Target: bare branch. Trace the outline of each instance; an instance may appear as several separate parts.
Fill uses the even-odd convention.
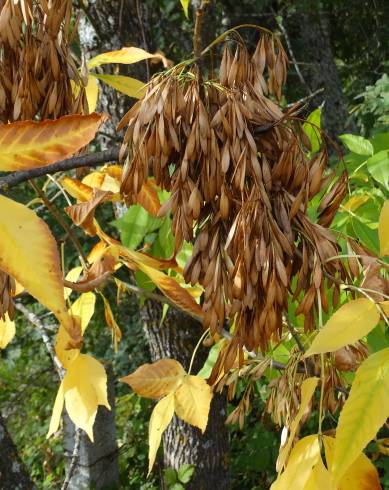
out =
[[[81,429],[77,429],[75,430],[74,441],[74,446],[71,461],[70,463],[68,472],[61,488],[61,490],[67,490],[76,467],[78,462],[79,456],[80,445],[81,437]]]
[[[49,174],[54,174],[61,171],[71,170],[82,167],[95,167],[108,162],[114,161],[118,161],[120,148],[117,147],[109,150],[77,156],[51,164],[46,166],[29,169],[29,170],[14,172],[0,179],[0,193],[4,193],[16,185],[34,178],[40,177]]]

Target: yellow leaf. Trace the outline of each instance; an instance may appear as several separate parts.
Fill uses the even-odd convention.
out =
[[[62,380],[55,400],[52,415],[48,432],[46,438],[48,438],[58,430],[60,422],[64,404],[64,395],[63,380]]]
[[[340,348],[353,343],[365,336],[376,326],[379,320],[379,313],[375,304],[370,300],[362,298],[351,301],[340,307],[332,316],[316,336],[311,346],[306,353],[305,357],[315,354],[330,352],[335,351]]]
[[[320,448],[317,435],[310,435],[298,441],[292,450],[289,459],[288,464],[285,470],[272,485],[270,490],[293,490],[304,489],[312,474],[313,467],[317,464],[320,458]]]
[[[91,199],[93,192],[93,188],[81,182],[76,179],[66,176],[64,176],[60,181],[60,183],[69,194],[76,199],[81,202],[85,202]]]
[[[175,390],[178,385],[182,382],[186,374],[183,368],[179,362],[173,359],[163,359],[150,364],[145,364],[141,366],[133,373],[119,380],[128,384],[129,384],[134,391],[141,396],[157,399],[162,397]]]
[[[55,348],[56,354],[61,363],[64,368],[69,368],[70,366],[80,353],[80,350],[77,348],[70,348],[71,338],[69,334],[64,327],[60,325],[56,335]]]
[[[356,372],[349,396],[340,414],[336,434],[334,452],[331,470],[337,483],[360,454],[364,448],[376,434],[378,430],[385,422],[389,414],[389,347],[370,355],[361,365]]]
[[[108,326],[111,330],[112,334],[112,338],[114,345],[114,349],[117,353],[118,344],[121,340],[122,336],[121,330],[114,317],[112,310],[108,301],[103,294],[100,293],[103,299],[104,303],[105,318]]]
[[[125,47],[120,50],[102,53],[94,57],[87,62],[88,70],[103,64],[111,63],[132,64],[146,59],[153,58],[157,58],[161,56],[157,54],[151,54],[140,48],[134,47]]]
[[[81,321],[81,331],[83,335],[94,313],[95,307],[96,297],[93,292],[87,292],[80,295],[77,299],[72,305],[70,309],[70,313],[74,316],[78,316]]]
[[[89,73],[87,86],[85,88],[85,92],[88,104],[89,113],[93,113],[96,109],[98,98],[99,93],[99,89],[98,82],[94,76],[90,76],[93,75]]]
[[[71,332],[72,320],[65,307],[63,282],[56,242],[45,222],[38,217],[33,211],[14,201],[0,195],[0,268],[16,279],[26,290],[40,302],[54,313],[58,319]]]
[[[364,453],[360,453],[359,455],[344,474],[337,486],[337,490],[380,490],[381,488],[378,472],[374,465]],[[326,436],[323,437],[326,459],[328,467],[332,467],[333,455],[333,450],[335,442],[334,438]]]
[[[102,81],[116,90],[129,96],[135,98],[140,99],[145,95],[146,91],[146,85],[142,82],[136,79],[126,76],[119,75],[97,74],[92,74],[93,76]]]
[[[5,349],[10,342],[11,342],[15,335],[15,322],[11,321],[8,315],[8,313],[5,313],[5,319],[0,318],[0,349]]]
[[[174,414],[174,395],[170,393],[159,401],[154,408],[149,423],[149,466],[148,473],[149,475],[154,464],[156,455],[161,441],[162,434],[169,424]]]
[[[107,409],[111,409],[107,398],[107,377],[104,368],[101,363],[90,356],[84,354],[80,354],[77,358],[71,365],[67,371],[63,381],[63,390],[66,409],[75,426],[84,430],[93,443],[93,426],[97,411],[99,405],[104,405]]]
[[[180,0],[182,6],[186,17],[188,18],[189,17],[188,12],[190,0]]]
[[[289,437],[287,442],[280,451],[277,461],[277,469],[278,471],[283,469],[287,460],[291,448],[300,422],[306,410],[318,383],[319,379],[314,377],[304,380],[301,386],[301,401],[299,409],[293,421],[290,426]]]
[[[84,177],[82,182],[92,188],[98,188],[105,191],[110,191],[113,193],[120,193],[120,181],[119,181],[111,176],[103,170],[99,171],[91,172]]]
[[[65,279],[71,282],[76,282],[81,274],[82,270],[83,270],[82,266],[77,266],[72,269],[68,272]],[[65,301],[66,300],[67,300],[71,294],[73,289],[69,288],[64,288]]]
[[[304,490],[338,490],[333,483],[332,478],[330,473],[324,465],[321,456],[318,461],[314,467],[310,476],[305,486],[304,485]],[[354,487],[349,487],[349,490],[352,488],[354,489]]]
[[[182,381],[181,385],[176,390],[174,395],[175,403],[175,411],[178,416],[186,422],[199,428],[204,433],[207,425],[210,406],[213,394],[211,388],[207,383],[206,380],[198,376],[186,375]]]
[[[370,199],[370,196],[364,194],[362,195],[355,195],[350,198],[342,207],[348,211],[353,211],[353,212]]]
[[[379,219],[379,223],[378,230],[380,246],[380,253],[382,256],[389,255],[389,200],[386,200],[382,208]]]
[[[106,115],[94,113],[90,115],[76,115],[64,116],[56,120],[32,121],[22,121],[0,125],[0,171],[16,171],[45,166],[71,156],[93,139],[101,124],[107,119]]]

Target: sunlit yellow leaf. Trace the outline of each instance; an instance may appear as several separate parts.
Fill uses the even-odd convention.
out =
[[[60,181],[60,183],[67,192],[69,194],[76,199],[81,202],[85,202],[91,199],[93,192],[93,188],[83,183],[76,179],[66,176],[64,176]]]
[[[340,480],[347,470],[361,453],[364,448],[376,434],[378,430],[385,422],[389,414],[389,347],[370,355],[361,365],[356,372],[350,393],[340,414],[336,435],[332,466],[332,472],[336,481]]]
[[[92,188],[96,188],[100,189],[104,191],[110,191],[113,193],[120,193],[120,181],[114,178],[103,170],[99,171],[91,172],[84,177],[82,182]]]
[[[366,203],[370,198],[371,197],[366,194],[362,194],[364,195],[355,195],[351,197],[350,198],[342,207],[343,208],[348,211],[353,211],[354,213],[356,209],[357,209],[362,205]]]
[[[82,266],[77,266],[72,269],[68,272],[65,279],[71,282],[76,282],[81,274],[82,270],[83,270]],[[66,300],[67,300],[73,291],[69,288],[64,288],[65,301]]]
[[[304,489],[312,474],[313,467],[317,464],[320,458],[320,448],[317,435],[310,435],[297,442],[291,452],[287,466],[284,472],[280,474],[275,482],[271,485],[271,490],[291,490]]]
[[[125,47],[120,50],[102,53],[94,57],[87,62],[88,70],[98,66],[109,63],[132,64],[146,59],[157,57],[157,58],[161,56],[156,54],[151,54],[140,48],[134,47]]]
[[[15,335],[15,325],[14,321],[11,321],[8,315],[8,313],[5,313],[5,319],[0,318],[0,349],[5,349],[10,342],[11,342]]]
[[[207,425],[210,406],[213,394],[211,388],[207,383],[206,380],[198,376],[188,375],[183,378],[181,385],[175,390],[174,398],[175,412],[179,417],[188,423],[197,427],[203,432],[205,431]]]
[[[63,390],[66,409],[75,426],[82,429],[88,434],[89,438],[93,441],[93,426],[97,411],[99,405],[104,405],[107,409],[111,409],[107,398],[107,378],[104,367],[96,360],[90,356],[84,354],[80,354],[69,367],[63,380]]]
[[[190,0],[180,0],[182,6],[186,17],[188,18],[188,12]]]
[[[316,336],[311,346],[306,353],[305,357],[315,354],[332,352],[342,347],[355,342],[369,333],[377,324],[379,320],[379,313],[375,304],[370,300],[363,298],[350,301],[336,311]]]
[[[143,97],[146,91],[146,85],[142,82],[134,78],[129,77],[120,75],[98,74],[91,74],[95,77],[112,87],[116,90],[129,96],[135,98],[139,99]]]
[[[36,167],[42,167],[71,156],[93,139],[101,124],[107,119],[106,115],[94,113],[89,115],[76,115],[64,116],[56,120],[46,120],[38,122],[32,121],[21,121],[0,125],[0,171],[9,171],[24,170]]]
[[[382,256],[389,255],[389,200],[387,200],[382,207],[379,219],[379,224],[378,228],[380,247],[380,253]]]
[[[324,465],[321,457],[319,457],[318,461],[313,468],[310,476],[305,486],[304,485],[304,490],[338,490],[333,483],[332,478],[330,473]],[[353,487],[349,487],[354,489]]]
[[[179,362],[173,359],[163,359],[150,364],[145,364],[141,366],[133,373],[119,380],[130,385],[133,390],[138,394],[145,397],[157,399],[162,397],[175,390],[178,385],[182,382],[186,374],[183,368]]]
[[[93,292],[87,292],[80,295],[77,299],[72,305],[70,309],[70,313],[74,316],[78,316],[81,321],[81,331],[83,335],[94,313],[95,307],[96,297]]]
[[[374,465],[364,453],[360,453],[359,455],[344,474],[337,486],[335,490],[380,490],[381,488],[378,472]],[[327,464],[331,469],[333,462],[333,450],[335,442],[334,438],[326,436],[323,437]]]
[[[72,325],[72,320],[65,307],[63,282],[56,242],[45,222],[37,216],[33,211],[14,201],[0,195],[0,268],[16,279],[29,293],[55,314],[58,319],[70,332]]]
[[[150,473],[154,464],[156,455],[161,441],[162,434],[169,424],[174,414],[174,395],[171,393],[166,396],[159,401],[154,408],[149,423],[149,465],[148,474]]]
[[[59,360],[64,368],[69,368],[73,361],[77,358],[80,353],[80,349],[76,348],[70,348],[71,342],[71,338],[69,334],[64,327],[60,325],[56,335],[55,342],[55,348],[56,354]]]
[[[104,309],[106,322],[112,333],[112,338],[114,345],[114,349],[117,353],[118,344],[121,340],[122,336],[121,330],[119,326],[116,321],[109,303],[103,294],[101,294],[104,304]]]
[[[314,377],[304,380],[301,386],[301,401],[299,409],[293,421],[290,426],[289,435],[287,443],[281,448],[277,461],[277,469],[278,471],[283,469],[287,460],[291,448],[300,422],[306,410],[318,383],[319,379]]]
[[[89,113],[93,113],[96,109],[97,104],[98,100],[99,90],[98,81],[93,76],[89,75],[88,78],[88,82],[86,87],[85,88],[85,92],[88,104],[89,112]]]
[[[47,439],[58,430],[60,422],[64,404],[64,398],[63,379],[60,384],[59,389],[57,393],[53,409],[49,429],[47,435]]]

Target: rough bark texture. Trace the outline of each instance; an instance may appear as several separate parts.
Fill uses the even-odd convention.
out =
[[[176,469],[186,463],[195,465],[196,469],[191,481],[186,488],[190,490],[226,490],[230,488],[231,484],[228,468],[229,464],[229,452],[228,433],[224,423],[226,416],[226,399],[224,395],[215,395],[211,405],[208,424],[206,431],[203,435],[200,430],[191,426],[174,416],[163,437],[164,459],[164,466]],[[162,315],[162,306],[155,302],[146,301],[141,313],[145,334],[148,339],[153,361],[167,357],[177,359],[187,371],[194,348],[203,331],[202,327],[199,322],[170,307],[162,325],[159,323]],[[200,348],[197,353],[192,370],[195,375],[202,366],[207,356],[207,349]]]
[[[116,439],[114,379],[111,365],[106,367],[108,378],[108,399],[111,406],[111,412],[104,407],[99,407],[93,429],[94,435],[94,443],[91,442],[85,432],[81,431],[79,453],[76,465],[68,487],[69,490],[86,490],[92,488],[99,490],[118,488],[119,476],[118,455],[118,449]],[[64,416],[64,444],[68,467],[71,462],[74,445],[75,427],[66,413]]]
[[[31,479],[18,455],[17,450],[7,430],[4,420],[0,414],[0,489],[5,490],[35,490],[36,488]]]
[[[323,127],[330,136],[335,137],[346,130],[353,130],[353,123],[348,122],[348,113],[346,101],[332,51],[328,19],[326,15],[317,4],[314,8],[301,10],[297,9],[297,13],[286,20],[286,25],[299,62],[305,62],[300,68],[311,91],[312,92],[324,87],[324,92],[311,100],[311,109],[315,108],[324,102],[323,117]]]

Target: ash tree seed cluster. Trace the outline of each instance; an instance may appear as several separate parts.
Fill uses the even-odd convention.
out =
[[[302,298],[297,313],[304,313],[306,330],[312,329],[317,291],[321,292],[323,310],[327,310],[325,287],[334,287],[336,297],[340,291],[335,277],[344,278],[347,273],[339,260],[326,261],[339,253],[339,246],[328,228],[346,191],[346,175],[342,175],[320,202],[318,223],[313,223],[307,214],[307,203],[329,183],[324,174],[327,165],[327,152],[325,148],[311,158],[307,157],[306,141],[296,106],[284,113],[274,100],[279,100],[286,75],[287,60],[284,50],[276,37],[263,32],[252,56],[239,37],[234,53],[225,42],[218,78],[203,79],[196,66],[182,64],[152,79],[146,95],[131,108],[119,125],[119,129],[127,126],[122,152],[130,148],[123,173],[121,191],[128,203],[133,203],[151,171],[159,186],[172,192],[161,213],[172,211],[173,219],[172,227],[178,251],[184,239],[194,242],[193,254],[183,271],[186,282],[193,284],[199,282],[204,288],[204,324],[214,334],[222,328],[226,318],[235,325],[233,338],[222,354],[225,370],[230,368],[241,348],[266,350],[270,339],[278,340],[282,329],[282,315],[287,309],[288,294],[293,294],[295,299]]]

